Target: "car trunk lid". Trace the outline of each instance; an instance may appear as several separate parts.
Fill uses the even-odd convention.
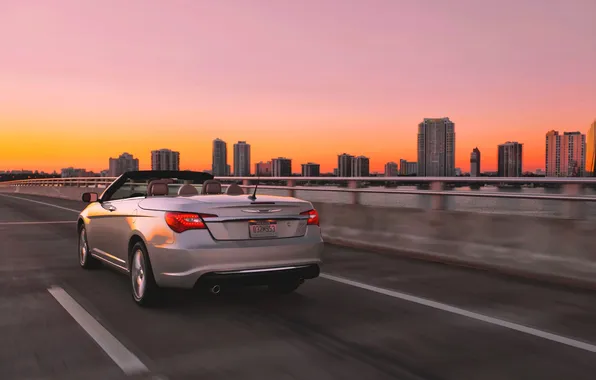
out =
[[[169,199],[167,205],[169,211],[193,212],[204,214],[216,215],[216,217],[205,217],[204,221],[213,238],[217,240],[242,240],[287,238],[305,236],[308,216],[300,214],[313,208],[309,202],[287,197],[259,196],[256,200],[252,200],[245,196],[211,195],[203,195],[192,197]],[[159,198],[148,198],[140,202],[140,208],[151,209],[164,206],[151,200]]]

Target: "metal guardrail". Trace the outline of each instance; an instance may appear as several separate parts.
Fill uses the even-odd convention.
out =
[[[387,177],[306,177],[297,176],[287,177],[252,177],[215,177],[215,179],[224,182],[244,182],[248,181],[253,182],[289,182],[293,183],[302,182],[324,182],[347,183],[356,182],[377,183],[390,182],[407,184],[416,183],[449,183],[506,184],[573,184],[596,185],[596,177],[423,177],[409,176]],[[29,179],[0,182],[0,186],[13,186],[34,185],[38,186],[50,183],[55,184],[93,184],[97,183],[104,184],[109,184],[119,177],[69,177],[67,178],[47,178]]]
[[[501,198],[529,200],[560,201],[564,216],[571,218],[584,218],[587,211],[584,202],[596,202],[596,197],[584,194],[585,185],[596,188],[596,178],[568,177],[518,177],[514,178],[484,177],[261,177],[216,177],[225,187],[227,183],[241,183],[240,187],[253,189],[258,179],[259,189],[278,190],[286,190],[288,196],[296,196],[296,191],[343,193],[350,193],[349,203],[360,204],[362,194],[422,195],[430,197],[430,209],[435,210],[448,210],[448,197],[466,197]],[[76,178],[54,178],[32,179],[0,182],[0,187],[78,187],[105,188],[114,181],[117,177],[78,177]],[[562,185],[562,192],[558,194],[519,193],[488,191],[454,191],[449,185],[464,185],[468,184],[489,185],[521,185],[525,184],[548,185]],[[382,187],[387,184],[399,185],[428,184],[429,189],[399,189]],[[345,187],[318,186],[314,184],[322,182],[334,185],[348,185]],[[277,184],[281,182],[286,186],[266,185],[273,182]],[[297,186],[297,183],[309,182],[308,186]]]
[[[241,182],[243,188],[253,188],[258,180],[260,189],[287,190],[292,197],[296,191],[307,191],[353,193],[353,203],[358,203],[358,193],[400,194],[438,196],[489,197],[498,198],[531,199],[567,201],[596,201],[596,196],[582,196],[583,185],[592,185],[596,187],[596,178],[576,177],[260,177],[215,177],[223,183],[230,182],[236,183]],[[522,184],[553,185],[563,185],[563,195],[553,194],[515,194],[499,192],[455,191],[444,188],[449,184],[491,184],[518,185]],[[117,177],[75,177],[71,178],[54,178],[32,179],[0,182],[0,187],[23,186],[46,186],[105,187],[112,183]],[[431,185],[429,190],[404,190],[379,187],[384,183],[389,183],[405,185],[416,183],[423,183]],[[296,186],[300,182],[325,182],[337,184],[347,183],[348,187],[308,186]],[[265,185],[269,182],[285,182],[287,186],[271,185]],[[370,187],[359,187],[364,184],[374,185]]]

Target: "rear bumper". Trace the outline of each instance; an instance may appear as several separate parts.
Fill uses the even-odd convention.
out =
[[[304,280],[318,277],[320,273],[320,268],[318,264],[310,264],[310,265],[287,267],[265,268],[253,270],[221,272],[212,272],[202,275],[195,284],[195,288],[204,288],[218,284],[225,287],[232,285],[252,286],[253,285],[266,285],[281,280],[289,278],[304,279]]]
[[[319,267],[322,263],[322,254],[324,245],[320,232],[320,228],[316,226],[309,226],[306,233],[303,237],[268,240],[214,241],[208,231],[188,231],[177,236],[174,244],[152,245],[147,246],[155,279],[159,287],[187,288],[189,289],[206,282],[234,280],[236,282],[263,282],[281,276],[298,276],[305,279],[317,277],[319,273]]]

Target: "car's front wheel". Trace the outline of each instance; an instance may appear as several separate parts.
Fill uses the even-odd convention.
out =
[[[153,274],[151,263],[150,263],[146,248],[143,243],[139,242],[133,246],[131,253],[130,270],[130,276],[133,300],[140,306],[152,306],[158,303],[160,294],[160,290],[155,281]]]
[[[86,227],[84,225],[79,228],[79,245],[78,243],[79,262],[80,266],[85,269],[92,269],[96,268],[100,266],[100,262],[91,255],[87,238]]]

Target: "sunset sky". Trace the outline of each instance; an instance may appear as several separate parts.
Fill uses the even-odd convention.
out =
[[[295,173],[307,161],[319,162],[325,172],[334,169],[339,153],[370,156],[372,169],[381,171],[386,161],[416,160],[417,125],[426,117],[450,117],[456,128],[456,166],[468,172],[470,151],[477,146],[482,151],[483,171],[496,169],[497,144],[510,140],[524,143],[524,170],[544,169],[545,133],[551,129],[586,132],[596,117],[596,0],[221,0],[204,1],[196,0],[0,0],[0,170],[25,169],[53,171],[70,165],[96,171],[108,168],[108,159],[126,151],[140,159],[141,169],[150,168],[150,150],[168,148],[180,151],[182,169],[205,170],[211,167],[211,142],[218,137],[228,142],[228,162],[232,163],[232,143],[243,139],[252,145],[252,163],[280,156],[292,158]]]

